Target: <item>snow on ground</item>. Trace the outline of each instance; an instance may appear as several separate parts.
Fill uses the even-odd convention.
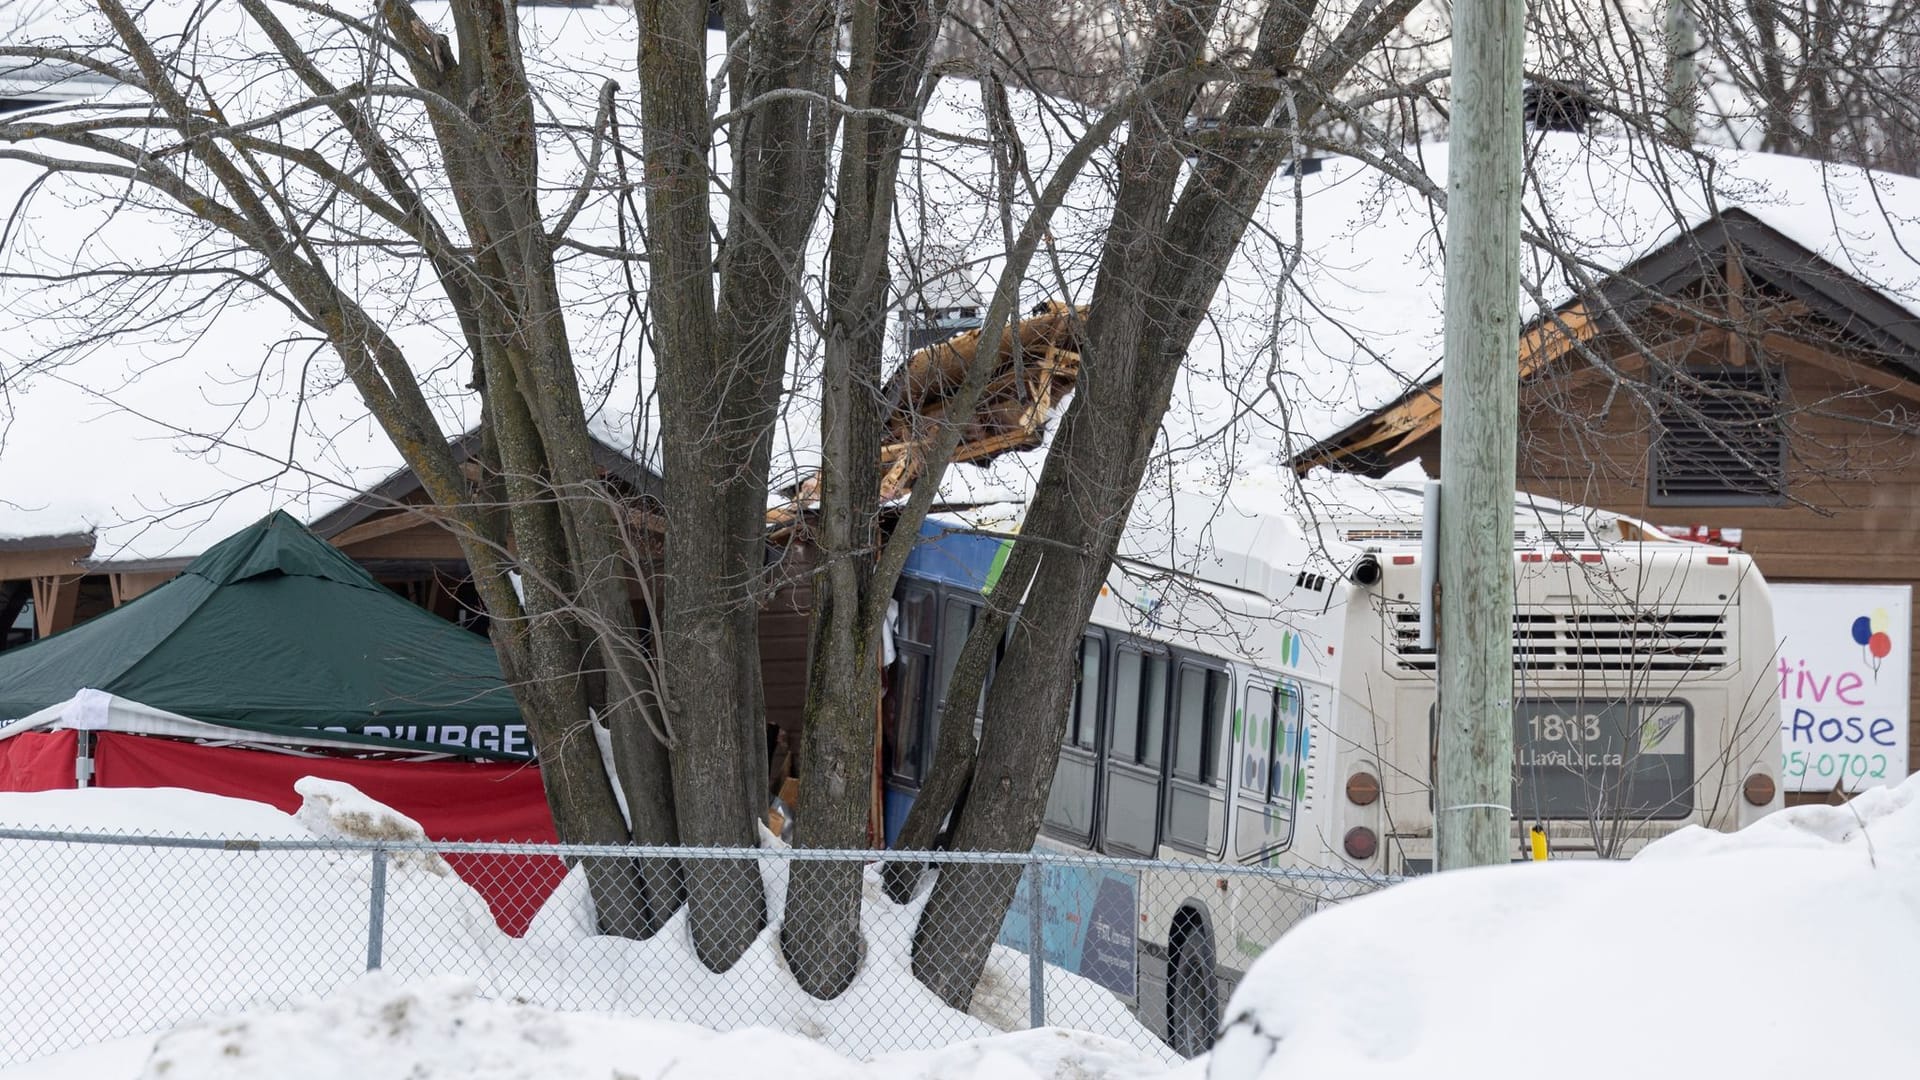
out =
[[[364,970],[371,864],[365,854],[318,851],[262,851],[0,842],[0,910],[7,912],[7,933],[0,936],[0,1062],[139,1032],[188,1017],[225,1013],[252,1004],[285,1005],[331,991]],[[312,841],[315,833],[265,804],[173,789],[95,789],[0,795],[0,825],[156,835]],[[432,968],[436,959],[485,956],[504,940],[483,900],[458,878],[396,863],[387,879],[390,961]]]
[[[1920,1056],[1912,973],[1920,967],[1920,776],[1842,807],[1798,807],[1731,837],[1690,828],[1651,845],[1631,863],[1563,861],[1432,875],[1311,917],[1255,965],[1227,1007],[1228,1028],[1212,1058],[1176,1067],[1137,1048],[1123,1008],[1088,1008],[1094,989],[1052,972],[1049,1029],[1003,1033],[933,1002],[907,972],[904,942],[918,910],[870,895],[863,917],[875,943],[860,979],[841,1001],[820,1004],[792,988],[775,946],[784,874],[765,877],[774,923],[729,975],[712,975],[693,963],[682,920],[643,944],[593,936],[581,881],[569,880],[520,942],[500,935],[466,886],[421,864],[396,862],[390,874],[388,970],[359,974],[364,861],[324,858],[294,874],[261,874],[259,852],[175,851],[161,862],[140,849],[0,843],[0,903],[10,918],[0,949],[0,1036],[87,1022],[101,1041],[131,1030],[130,1000],[170,1000],[190,1018],[161,1034],[101,1043],[5,1070],[5,1080],[465,1077],[863,1077],[911,1080],[978,1078],[1257,1080],[1306,1077],[1614,1080],[1629,1074],[1800,1078],[1832,1068],[1903,1075]],[[0,823],[312,837],[301,821],[253,804],[176,791],[92,791],[0,796]],[[312,788],[305,818],[326,828],[405,833],[404,822],[349,790]],[[1001,951],[983,985],[981,1015],[1015,1027],[1023,957]],[[103,940],[133,965],[114,977],[86,976],[88,947]],[[892,1035],[909,1048],[861,1060],[845,1052],[859,1036]],[[303,985],[297,975],[328,963],[332,974]]]
[[[802,992],[786,971],[778,943],[786,864],[762,863],[770,924],[728,973],[714,974],[695,959],[684,910],[650,941],[596,936],[584,877],[577,872],[561,885],[521,940],[499,933],[480,898],[436,856],[391,859],[386,880],[383,978],[356,984],[365,966],[370,859],[361,853],[200,849],[0,842],[0,909],[10,913],[0,953],[0,1064],[206,1017],[263,1009],[240,1030],[271,1029],[295,1041],[302,1022],[322,1033],[340,1027],[353,1010],[414,1009],[404,998],[415,985],[428,1012],[522,1033],[547,1030],[528,1018],[555,1009],[647,1016],[663,1031],[694,1021],[710,1028],[772,1028],[839,1063],[842,1072],[858,1057],[986,1040],[1026,1023],[1026,956],[996,946],[972,1017],[948,1008],[912,977],[908,952],[924,894],[906,906],[890,903],[870,875],[862,918],[871,944],[861,975],[842,997],[823,1003]],[[107,789],[0,795],[0,826],[107,832],[293,840],[340,838],[417,839],[418,825],[346,785],[310,779],[296,785],[306,802],[293,817],[256,803],[176,790]],[[1049,1018],[1055,1024],[1103,1035],[1020,1043],[1043,1075],[1126,1076],[1176,1060],[1108,992],[1068,972],[1049,972]],[[990,1041],[974,1052],[946,1051],[931,1076],[968,1075],[1008,1052]],[[510,1018],[474,996],[526,1008]],[[359,1068],[345,1050],[327,1076]],[[95,1064],[73,1075],[131,1075]],[[726,1060],[723,1041],[696,1053]],[[430,1051],[392,1046],[374,1056]],[[211,1075],[195,1060],[182,1075]],[[654,1075],[630,1061],[628,1074]],[[306,1020],[273,1019],[275,1009]]]
[[[1431,1078],[1613,1080],[1632,1075],[1801,1077],[1833,1071],[1904,1076],[1920,1061],[1920,1026],[1913,1023],[1920,955],[1920,776],[1895,789],[1866,793],[1849,806],[1790,808],[1734,836],[1689,829],[1652,844],[1630,863],[1560,862],[1479,869],[1424,878],[1315,915],[1266,954],[1242,982],[1227,1009],[1228,1027],[1208,1066],[1208,1080]]]
[[[408,982],[375,973],[322,1001],[287,1010],[265,1010],[192,1022],[147,1042],[114,1044],[23,1067],[8,1080],[70,1080],[118,1075],[143,1080],[253,1080],[266,1075],[278,1080],[391,1080],[581,1078],[628,1080],[732,1080],[736,1078],[918,1080],[1127,1080],[1165,1075],[1165,1067],[1103,1037],[1051,1028],[1010,1034],[860,1063],[807,1039],[762,1027],[720,1032],[691,1024],[602,1013],[564,1012],[482,998],[471,981],[444,976]]]

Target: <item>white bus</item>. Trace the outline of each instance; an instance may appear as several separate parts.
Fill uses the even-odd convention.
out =
[[[1432,868],[1435,655],[1419,647],[1421,492],[1388,482],[1336,477],[1259,508],[1179,496],[1131,528],[1084,635],[1075,694],[1043,828],[1043,847],[1180,863],[1223,863],[1379,877]],[[1780,806],[1777,702],[1770,681],[1775,640],[1766,583],[1741,553],[1668,539],[1631,521],[1522,496],[1516,522],[1514,858],[1523,858],[1533,828],[1544,829],[1552,857],[1627,856],[1653,838],[1688,824],[1734,829]],[[1184,1054],[1205,1050],[1231,985],[1287,925],[1275,913],[1311,911],[1324,884],[1283,876],[1206,878],[1170,871],[1139,875],[1132,909],[1111,922],[1138,925],[1137,965],[1109,985]],[[924,542],[908,568],[886,713],[889,841],[919,785],[948,674],[1008,541],[955,531]]]

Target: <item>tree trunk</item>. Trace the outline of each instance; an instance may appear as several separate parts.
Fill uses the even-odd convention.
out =
[[[672,783],[682,843],[703,846],[748,847],[755,837],[741,805],[746,748],[739,736],[737,650],[727,608],[731,524],[727,511],[728,463],[718,461],[713,430],[736,418],[712,413],[719,356],[712,290],[706,158],[709,145],[704,89],[706,5],[695,0],[642,0],[640,54],[651,269],[650,303],[655,317],[667,518],[660,660],[667,677],[664,710],[673,732]],[[765,924],[764,898],[753,863],[702,861],[687,867],[687,889],[695,951],[709,968],[724,972],[744,952]]]
[[[888,284],[886,258],[891,231],[892,191],[905,133],[895,124],[877,124],[857,114],[845,120],[830,257],[823,390],[821,486],[816,538],[823,562],[816,576],[807,705],[803,726],[795,841],[806,847],[853,849],[869,847],[869,794],[874,779],[880,636],[895,575],[875,574],[879,501],[879,461],[883,430],[881,390]],[[791,870],[782,948],[800,986],[818,998],[838,997],[856,977],[865,951],[860,926],[863,868],[857,863],[799,862]],[[912,0],[855,7],[847,103],[854,109],[880,108],[901,115],[917,115],[920,86],[940,6]]]
[[[766,515],[772,435],[779,418],[794,317],[805,275],[800,269],[824,192],[830,116],[820,100],[794,97],[761,100],[771,94],[802,89],[823,98],[831,94],[835,19],[826,0],[768,0],[757,7],[746,30],[744,89],[734,107],[752,106],[732,126],[734,176],[728,204],[727,238],[720,252],[717,322],[721,362],[728,375],[722,387],[733,415],[711,433],[732,472],[726,482],[731,522],[723,541],[740,594],[730,609],[737,660],[735,721],[741,745],[753,749],[740,774],[739,802],[750,819],[759,820],[766,813],[765,719],[757,620],[766,576]]]
[[[519,27],[512,6],[461,3],[453,8],[464,63],[414,61],[414,71],[427,85],[459,83],[458,100],[483,104],[468,119],[490,136],[476,141],[443,119],[434,126],[451,171],[461,180],[454,195],[476,244],[474,258],[485,281],[511,284],[482,290],[487,298],[477,313],[480,382],[505,479],[518,555],[525,566],[535,672],[555,715],[546,742],[568,746],[581,785],[600,754],[587,719],[583,680],[587,655],[599,658],[624,686],[634,681],[626,643],[635,637],[610,499],[599,489],[556,279],[551,245],[538,206],[539,166],[531,97],[519,53]],[[675,832],[664,755],[641,748],[624,755],[632,831],[621,820],[608,791],[595,791],[592,806],[556,812],[556,818],[594,816],[596,842],[671,843]],[[672,912],[678,891],[675,867],[659,867],[653,883],[632,863],[594,865],[591,877],[604,922],[641,936],[653,933]],[[617,741],[651,739],[633,694],[614,695],[606,717]],[[403,0],[388,0],[391,21],[411,15]]]

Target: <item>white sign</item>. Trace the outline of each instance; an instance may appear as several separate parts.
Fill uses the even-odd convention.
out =
[[[1772,586],[1776,629],[1782,639],[1776,662],[1782,738],[1784,791],[1826,792],[1841,784],[1847,792],[1900,783],[1908,773],[1909,677],[1912,650],[1911,585],[1774,585]]]

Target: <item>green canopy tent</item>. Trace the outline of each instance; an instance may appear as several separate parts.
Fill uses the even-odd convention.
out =
[[[205,552],[178,577],[123,607],[34,644],[0,653],[0,739],[21,730],[55,725],[65,713],[71,726],[113,729],[113,710],[138,720],[125,728],[165,733],[168,719],[265,735],[265,741],[343,743],[524,759],[532,753],[518,709],[489,641],[407,602],[287,514],[278,511]],[[88,721],[72,722],[77,700],[94,713]]]

